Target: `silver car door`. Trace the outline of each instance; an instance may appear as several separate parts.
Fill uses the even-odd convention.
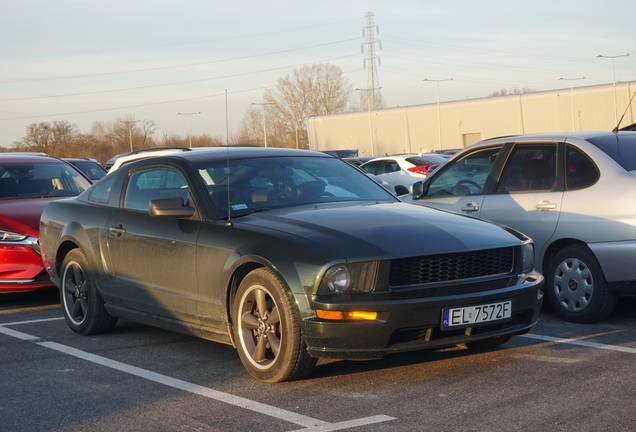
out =
[[[496,187],[495,193],[486,196],[482,204],[481,218],[491,220],[509,226],[522,232],[533,239],[535,246],[535,257],[540,257],[549,240],[553,236],[559,219],[563,192],[557,184],[557,143],[548,143],[546,144],[528,144],[516,145],[508,158]]]
[[[481,217],[481,209],[485,194],[486,183],[493,164],[503,146],[497,146],[468,153],[462,158],[445,163],[438,172],[433,173],[427,181],[426,195],[414,202],[416,203],[478,217]]]

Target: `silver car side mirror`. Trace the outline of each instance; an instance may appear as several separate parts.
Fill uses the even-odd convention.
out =
[[[418,181],[414,183],[409,187],[409,189],[410,195],[415,199],[419,199],[423,194],[423,183],[422,181]]]

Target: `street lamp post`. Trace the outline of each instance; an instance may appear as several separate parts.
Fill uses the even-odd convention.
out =
[[[139,122],[139,120],[132,120],[128,121],[119,121],[119,123],[123,123],[128,125],[129,137],[130,143],[130,147],[131,153],[133,150],[132,135],[131,128],[131,124],[134,123]]]
[[[596,55],[596,58],[610,58],[612,61],[613,83],[614,96],[615,114],[615,124],[618,124],[617,109],[616,84],[615,71],[615,67],[614,62],[615,58],[623,57],[627,57],[631,54],[627,53],[624,53],[626,54],[612,56],[608,56],[599,54]]]
[[[370,100],[371,96],[371,92],[382,89],[380,86],[376,88],[356,88],[353,90],[359,91],[363,91],[367,92],[368,117],[369,121],[369,125],[371,145],[371,156],[375,156],[375,148],[374,143],[372,123],[371,110]]]
[[[191,134],[190,117],[192,115],[201,114],[201,112],[194,112],[190,113],[176,113],[176,115],[186,115],[188,118],[188,131],[189,143],[189,147],[192,148]]]
[[[262,106],[262,121],[263,125],[264,143],[264,147],[267,147],[267,136],[266,132],[265,113],[265,106],[268,105],[276,105],[273,103],[252,103],[249,105],[257,105]]]
[[[298,130],[299,126],[303,119],[302,118],[298,118],[296,122],[296,142],[296,149],[299,149]]]
[[[435,82],[437,87],[437,93],[438,127],[438,132],[439,150],[443,149],[442,148],[442,143],[441,122],[441,117],[439,89],[439,83],[441,82],[448,81],[452,81],[453,79],[454,78],[438,79],[440,80],[428,79],[425,78],[421,81]]]
[[[570,78],[565,78],[561,77],[557,79],[560,80],[565,80],[570,81],[571,87],[571,106],[572,126],[572,131],[575,131],[575,113],[574,109],[573,90],[573,81],[578,80],[582,80],[586,78],[584,77]]]

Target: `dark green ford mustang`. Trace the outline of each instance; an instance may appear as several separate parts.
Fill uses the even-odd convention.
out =
[[[534,271],[532,242],[520,233],[484,221],[400,202],[380,185],[346,162],[321,153],[271,148],[233,147],[204,149],[144,159],[111,173],[78,197],[48,203],[41,218],[41,245],[44,264],[60,291],[63,313],[72,331],[87,335],[113,330],[118,316],[236,346],[245,368],[258,380],[276,382],[301,378],[310,373],[318,357],[373,359],[388,353],[466,344],[470,348],[491,348],[506,342],[511,336],[528,332],[535,325],[541,304],[543,277]]]

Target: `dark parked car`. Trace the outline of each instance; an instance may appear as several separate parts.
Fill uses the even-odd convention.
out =
[[[83,158],[64,158],[64,160],[70,163],[87,176],[93,182],[100,179],[106,175],[105,169],[97,161],[93,159]]]
[[[87,335],[113,330],[118,316],[233,345],[249,373],[261,381],[272,382],[299,379],[310,373],[318,357],[373,359],[388,353],[463,344],[473,348],[496,347],[515,335],[528,332],[536,322],[542,300],[543,277],[533,269],[532,241],[518,232],[484,221],[402,203],[361,171],[339,159],[312,151],[248,147],[244,148],[211,148],[147,158],[122,166],[75,199],[53,202],[46,207],[41,220],[43,261],[60,291],[63,314],[72,331]]]
[[[90,182],[71,165],[63,161],[42,154],[14,153],[0,153],[0,292],[9,292],[28,291],[53,286],[43,265],[38,242],[40,216],[47,203],[60,198],[78,195],[90,186]]]

